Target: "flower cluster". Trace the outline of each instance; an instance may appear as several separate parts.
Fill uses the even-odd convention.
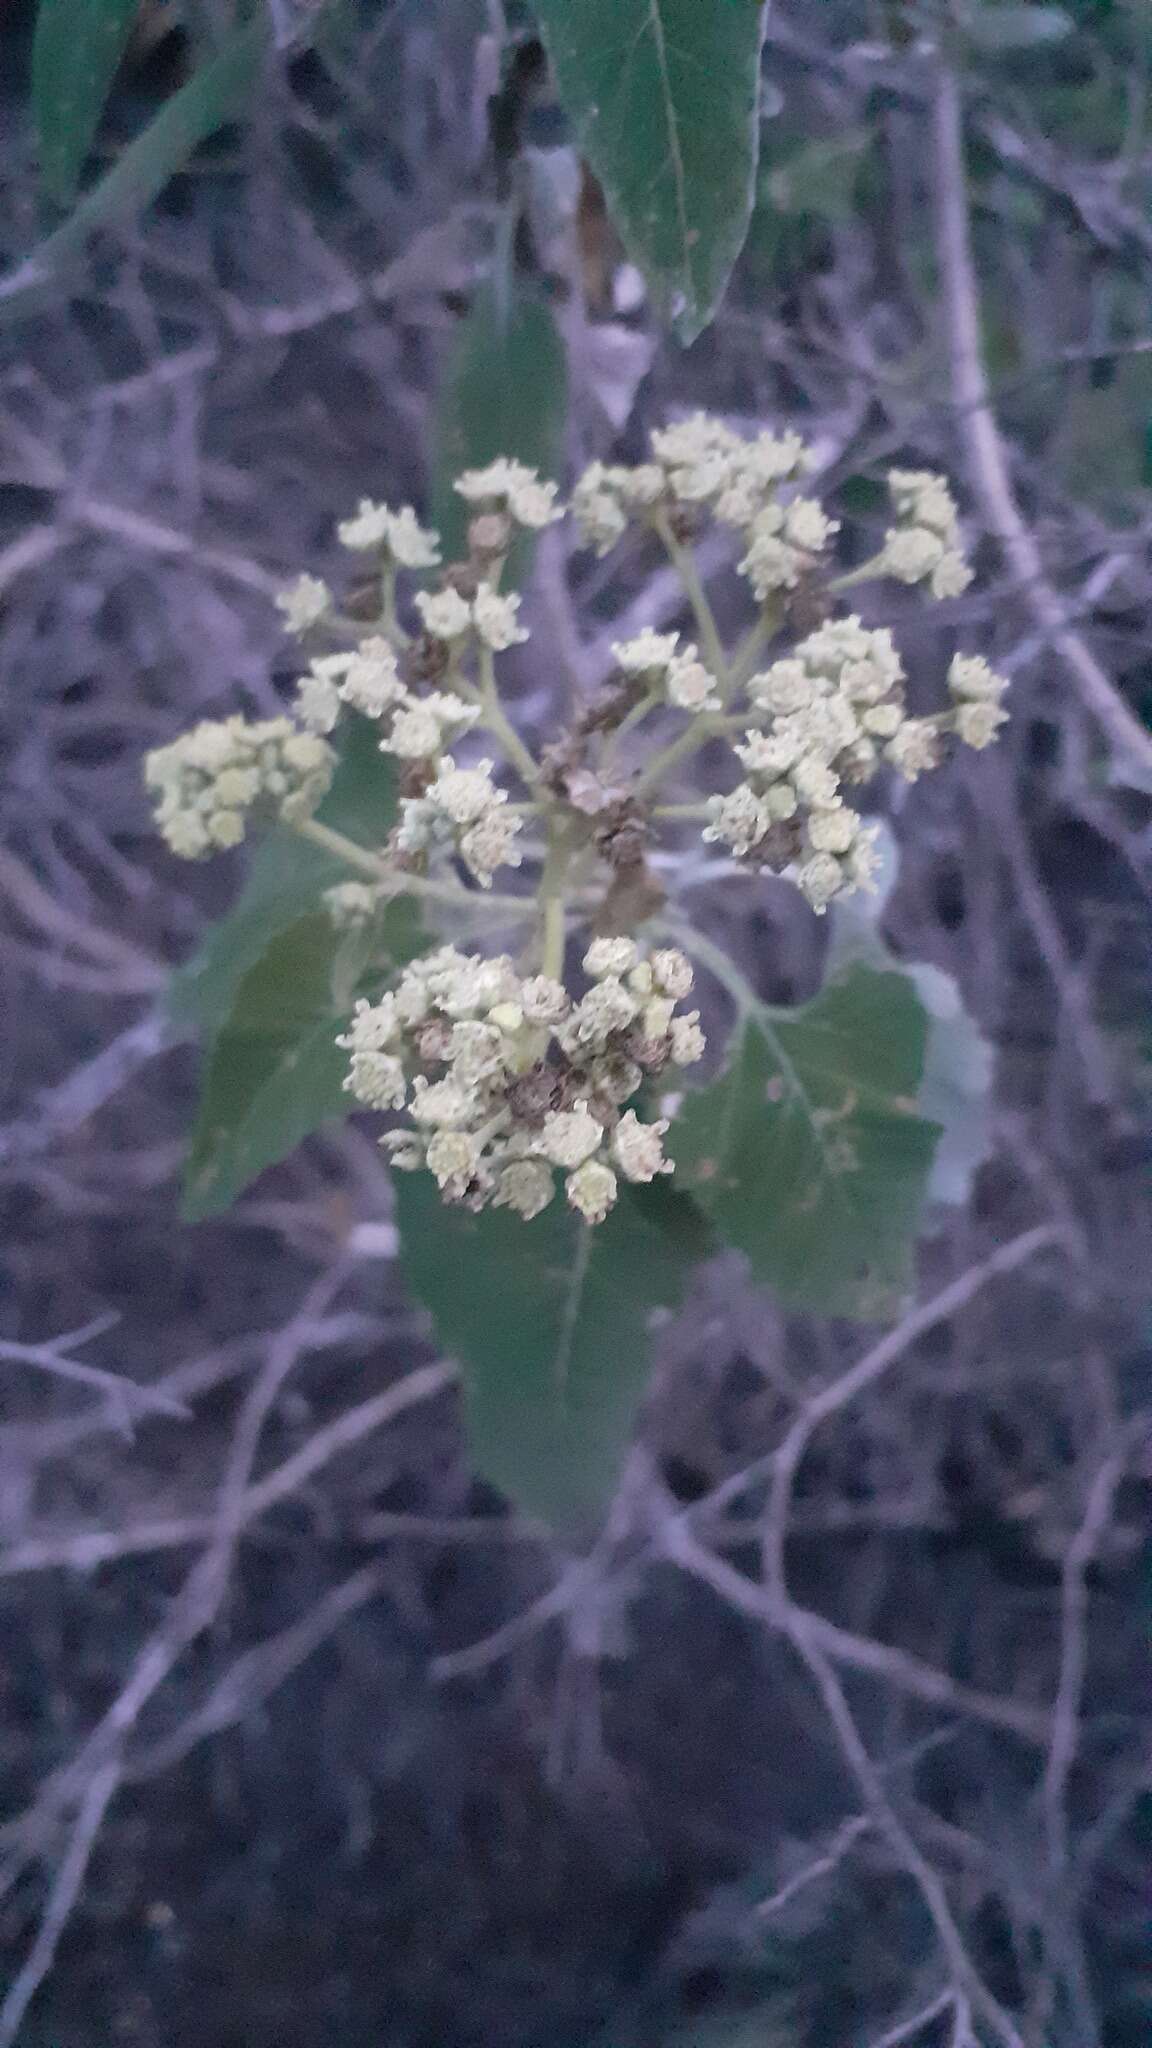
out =
[[[970,584],[972,575],[964,554],[957,508],[945,480],[934,473],[893,470],[887,480],[897,522],[887,532],[879,565],[883,573],[909,585],[926,583],[934,597],[941,599],[959,596]]]
[[[943,734],[950,730],[969,745],[986,746],[1005,716],[998,703],[1006,684],[981,661],[957,656],[950,679],[957,710],[934,718],[910,718],[904,709],[904,670],[889,629],[868,628],[855,615],[831,621],[798,643],[792,652],[749,680],[748,695],[755,720],[734,749],[746,777],[730,794],[711,798],[704,837],[780,871],[794,868],[797,886],[819,913],[837,896],[870,883],[876,864],[875,831],[846,798],[846,789],[867,779],[884,760],[910,782],[939,761]]]
[[[714,416],[699,413],[652,434],[652,461],[633,468],[595,463],[582,474],[573,493],[572,512],[583,539],[601,555],[616,543],[633,517],[710,510],[717,519],[744,532],[748,549],[741,566],[761,599],[773,590],[793,587],[838,530],[815,499],[796,494],[797,482],[812,465],[812,456],[799,435],[763,433],[747,441]]]
[[[694,644],[681,649],[678,633],[663,634],[647,629],[631,641],[613,644],[612,653],[622,673],[641,682],[645,689],[675,708],[693,713],[720,708],[716,678],[701,660]]]
[[[441,561],[439,533],[421,526],[412,507],[407,505],[396,510],[367,499],[362,499],[354,516],[338,525],[337,532],[341,543],[351,551],[376,553],[393,566],[413,570],[435,567]]]
[[[692,991],[692,969],[683,954],[669,947],[643,958],[630,938],[594,940],[583,960],[592,985],[575,1003],[561,983],[548,975],[523,976],[508,956],[485,958],[444,947],[405,969],[396,988],[372,1004],[361,1000],[341,1044],[351,1054],[347,1090],[371,1108],[407,1112],[409,1123],[382,1140],[396,1167],[431,1171],[446,1200],[477,1208],[507,1205],[529,1220],[552,1201],[561,1171],[568,1201],[590,1224],[602,1221],[617,1199],[619,1179],[642,1184],[671,1169],[663,1154],[664,1121],[645,1121],[629,1104],[647,1077],[694,1063],[705,1049],[697,1013],[677,1014],[677,1004]]]
[[[555,504],[559,489],[554,483],[540,479],[536,471],[513,458],[499,457],[484,468],[466,471],[455,481],[454,489],[469,503],[497,508],[524,528],[539,530],[563,516],[563,508]]]
[[[193,859],[241,843],[248,815],[257,806],[289,820],[310,814],[327,790],[335,762],[331,749],[313,733],[299,731],[287,717],[255,722],[237,716],[221,721],[204,721],[169,744],[149,752],[144,763],[145,781],[154,795],[158,828],[174,853]]]
[[[519,867],[521,857],[515,842],[523,821],[507,808],[508,794],[492,781],[493,762],[487,758],[468,768],[459,767],[450,755],[443,755],[435,765],[435,772],[421,795],[401,800],[401,821],[394,838],[398,852],[419,855],[445,849],[456,853],[483,888],[490,887],[495,869],[504,865]]]

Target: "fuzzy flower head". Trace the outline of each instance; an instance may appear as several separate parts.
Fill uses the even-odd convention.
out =
[[[404,1112],[406,1122],[382,1140],[394,1164],[404,1170],[428,1169],[448,1202],[508,1207],[529,1221],[553,1201],[559,1174],[568,1200],[590,1224],[602,1220],[615,1200],[620,1179],[643,1184],[671,1170],[662,1150],[667,1123],[647,1121],[637,1101],[646,1074],[694,1063],[704,1049],[697,1013],[676,1014],[677,1003],[692,987],[691,966],[677,948],[663,948],[645,958],[631,939],[601,939],[587,950],[596,979],[578,1005],[559,981],[546,975],[521,976],[509,956],[466,955],[448,945],[405,967],[395,988],[373,1004],[361,999],[339,1043],[350,1055],[346,1087],[365,1107]]]
[[[278,595],[275,601],[283,616],[287,631],[296,636],[301,636],[325,620],[331,611],[331,593],[323,580],[309,574],[302,574],[294,583]]]
[[[299,731],[287,717],[253,722],[235,716],[225,721],[206,721],[164,747],[152,751],[145,759],[145,780],[154,797],[157,825],[173,851],[183,858],[194,858],[237,845],[243,840],[248,813],[260,806],[268,816],[307,816],[328,789],[335,758],[325,741],[314,733]]]
[[[537,471],[512,458],[500,457],[485,467],[464,472],[455,482],[455,490],[470,503],[498,505],[522,526],[531,529],[543,528],[562,516],[562,509],[555,504],[558,487],[553,483],[540,479]]]

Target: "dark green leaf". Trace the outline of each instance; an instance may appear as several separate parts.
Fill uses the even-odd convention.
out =
[[[215,55],[169,100],[144,131],[123,152],[112,170],[84,197],[58,230],[48,237],[16,271],[0,283],[0,318],[37,308],[46,287],[65,265],[81,253],[90,235],[136,213],[149,204],[200,143],[241,110],[253,86],[268,39],[263,15],[223,38]]]
[[[431,1311],[442,1344],[459,1359],[464,1377],[474,1456],[481,1472],[527,1510],[567,1532],[586,1533],[609,1497],[619,1471],[648,1373],[649,1333],[655,1311],[674,1307],[708,1238],[692,1205],[662,1186],[627,1191],[603,1224],[589,1230],[560,1198],[529,1224],[504,1209],[473,1214],[443,1205],[429,1175],[395,1175],[403,1265],[412,1291]]]
[[[792,1011],[755,1006],[736,1034],[728,1067],[713,1085],[689,1097],[671,1138],[679,1185],[694,1195],[728,1243],[746,1253],[757,1278],[774,1286],[785,1300],[835,1313],[882,1315],[906,1281],[916,1223],[926,1190],[938,1129],[916,1112],[927,1034],[925,1015],[909,977],[858,966],[830,982],[811,1003]]]
[[[323,890],[350,877],[344,862],[284,828],[275,830],[258,850],[236,905],[209,933],[197,953],[172,979],[171,1005],[174,1018],[207,1038],[230,1013],[238,984],[264,953],[270,939],[317,904]],[[318,814],[322,820],[369,849],[378,848],[387,837],[395,818],[396,788],[393,762],[381,753],[372,722],[351,713],[347,721],[340,762],[330,790]]]
[[[440,400],[433,499],[435,523],[442,535],[448,560],[462,551],[469,512],[451,482],[464,468],[483,467],[500,454],[514,457],[548,477],[556,473],[563,451],[567,374],[564,348],[547,302],[536,291],[512,276],[502,275],[479,289],[458,336]]]
[[[63,202],[72,196],[110,89],[140,7],[140,0],[40,0],[32,56],[32,98],[39,136],[42,179],[50,193]]]
[[[562,100],[581,147],[604,190],[610,213],[629,252],[645,274],[658,305],[672,315],[682,340],[691,341],[711,319],[747,233],[754,193],[758,138],[759,59],[765,13],[758,0],[534,0]]]
[[[290,1153],[305,1136],[331,1117],[350,1115],[355,1105],[342,1087],[349,1060],[334,1042],[351,1008],[353,991],[370,952],[399,962],[412,956],[417,937],[407,903],[390,904],[376,928],[354,933],[339,932],[325,911],[312,912],[278,933],[239,983],[229,1015],[212,1040],[186,1174],[185,1215],[194,1221],[226,1208],[258,1174]]]

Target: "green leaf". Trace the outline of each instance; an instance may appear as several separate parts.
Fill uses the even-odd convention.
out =
[[[169,1003],[175,1021],[208,1038],[229,1016],[240,980],[262,957],[269,940],[319,903],[323,890],[350,877],[350,871],[340,859],[282,827],[270,834],[256,854],[235,907],[209,932],[197,953],[173,977]],[[318,812],[320,819],[369,849],[380,847],[395,819],[396,791],[394,764],[380,752],[376,730],[370,720],[349,714],[339,763],[331,788]]]
[[[140,0],[40,0],[32,54],[32,97],[40,144],[41,172],[45,186],[54,197],[64,202],[72,196],[110,89],[139,12]]]
[[[781,213],[798,216],[813,216],[837,223],[850,220],[856,210],[856,189],[862,161],[872,144],[875,132],[862,128],[847,130],[836,136],[810,141],[760,177],[760,195]]]
[[[412,1292],[431,1312],[442,1344],[461,1364],[475,1461],[485,1476],[530,1512],[568,1533],[587,1533],[612,1493],[648,1374],[649,1335],[654,1313],[678,1303],[694,1261],[708,1250],[708,1236],[691,1204],[664,1186],[627,1190],[603,1224],[589,1229],[559,1197],[530,1224],[504,1209],[474,1214],[442,1203],[429,1174],[397,1173],[395,1183],[403,1267]]]
[[[533,0],[561,97],[581,148],[603,188],[610,212],[627,249],[646,277],[658,307],[673,316],[680,339],[691,342],[712,317],[746,236],[753,202],[757,159],[759,66],[765,12],[758,0]]]
[[[479,289],[457,337],[440,400],[434,469],[433,510],[448,560],[462,552],[469,512],[451,481],[465,468],[482,467],[501,454],[514,457],[547,477],[555,474],[562,456],[567,392],[566,354],[548,304],[532,287],[510,275],[500,275]]]
[[[916,1112],[928,1034],[925,1015],[909,977],[858,966],[828,983],[813,1001],[792,1011],[754,1005],[736,1033],[728,1067],[713,1085],[691,1096],[675,1125],[672,1142],[678,1185],[695,1196],[726,1242],[746,1253],[758,1279],[775,1287],[784,1300],[836,1314],[883,1315],[906,1284],[915,1229],[926,1190],[938,1129]]]
[[[224,1210],[258,1174],[291,1152],[301,1140],[329,1118],[351,1114],[355,1106],[343,1087],[348,1055],[334,1043],[351,1008],[353,992],[370,955],[377,961],[382,950],[395,963],[408,959],[420,942],[407,903],[391,903],[374,928],[342,933],[324,911],[313,912],[281,930],[239,982],[229,1015],[212,1041],[186,1172],[184,1214],[193,1221]]]
[[[1032,4],[986,4],[968,15],[964,23],[968,36],[981,49],[996,54],[1032,48],[1064,39],[1075,29],[1075,22],[1066,9],[1056,5]]]
[[[269,35],[263,15],[226,35],[212,58],[169,100],[144,131],[123,152],[114,167],[80,202],[66,220],[0,286],[0,318],[37,309],[45,290],[62,268],[81,253],[91,234],[145,208],[203,140],[240,112],[255,82]]]

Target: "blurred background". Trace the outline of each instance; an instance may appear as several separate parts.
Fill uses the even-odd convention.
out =
[[[277,0],[276,41],[242,117],[203,145],[145,213],[80,238],[34,278],[20,266],[63,217],[43,199],[28,101],[32,0],[9,0],[0,19],[0,339],[0,1205],[0,1852],[13,1860],[0,1911],[0,2041],[35,2048],[850,2048],[980,2042],[942,2002],[938,1944],[920,1896],[861,1806],[806,1673],[731,1582],[755,1583],[758,1497],[702,1524],[714,1582],[631,1548],[600,1583],[595,1656],[548,1620],[552,1564],[470,1472],[450,1377],[396,1275],[386,1182],[368,1131],[317,1136],[216,1222],[180,1222],[179,1177],[198,1064],[165,1015],[166,979],[237,890],[243,855],[199,869],[173,861],[151,829],[140,756],[201,716],[274,711],[295,674],[272,599],[287,580],[335,565],[334,523],[364,494],[436,510],[459,455],[513,417],[561,477],[697,404],[744,428],[793,425],[814,442],[838,510],[867,520],[887,466],[937,467],[955,476],[980,573],[966,596],[900,623],[914,704],[958,635],[1014,678],[1005,740],[907,792],[893,821],[901,861],[884,928],[898,952],[952,973],[991,1051],[971,1074],[967,1199],[929,1218],[924,1284],[942,1286],[1019,1232],[1050,1225],[1060,1246],[983,1289],[825,1433],[803,1473],[789,1548],[795,1589],[865,1649],[846,1678],[873,1756],[974,1960],[1032,2048],[1140,2048],[1149,2038],[1149,1188],[1152,770],[1131,732],[1152,732],[1152,18],[1142,0],[973,8],[959,75],[986,372],[1035,567],[1002,545],[977,477],[945,275],[931,12],[863,0],[776,0],[767,25],[758,196],[749,239],[716,322],[686,351],[661,330],[566,131],[527,11],[492,0]],[[803,1393],[865,1348],[851,1325],[782,1314],[728,1259],[706,1270],[664,1346],[641,1437],[679,1502],[696,1504],[775,1445]],[[531,657],[514,670],[523,718],[543,728],[563,689],[597,682],[624,597],[637,623],[677,622],[674,585],[565,552],[549,533],[530,566]],[[146,0],[98,138],[94,173],[115,163],[232,18],[224,0]],[[712,921],[778,1001],[809,992],[819,964],[812,920],[779,884]],[[272,1388],[258,1448],[263,1500],[222,1562],[213,1513],[258,1375]],[[492,318],[493,278],[532,295],[504,330]],[[116,1742],[92,1737],[117,1702]]]

